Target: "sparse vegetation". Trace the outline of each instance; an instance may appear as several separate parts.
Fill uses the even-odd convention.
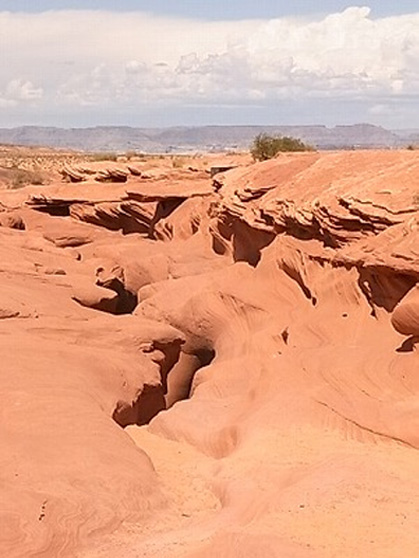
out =
[[[414,144],[410,144],[407,146],[407,150],[413,151],[418,149],[419,147],[419,146]]]
[[[11,189],[17,189],[22,188],[29,185],[45,185],[45,179],[41,172],[34,170],[34,171],[17,168],[11,168],[7,170],[6,179]]]
[[[118,158],[118,157],[117,153],[113,152],[98,152],[91,155],[91,160],[95,162],[107,161],[111,161],[116,162]]]
[[[179,169],[183,167],[184,165],[184,163],[181,158],[177,157],[172,159],[172,165],[174,169]]]
[[[146,160],[145,154],[143,152],[139,152],[132,150],[125,152],[125,156],[128,160],[129,161],[133,159],[144,160]]]
[[[274,157],[281,152],[297,152],[312,151],[313,148],[298,139],[290,137],[272,136],[265,133],[260,133],[254,140],[251,149],[251,153],[255,161],[264,161]]]

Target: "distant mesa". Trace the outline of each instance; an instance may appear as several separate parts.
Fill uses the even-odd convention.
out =
[[[113,151],[122,152],[134,151],[145,153],[177,153],[195,151],[203,151],[210,152],[248,149],[254,137],[261,133],[297,138],[319,149],[388,148],[419,144],[419,132],[415,130],[402,130],[392,131],[381,127],[368,124],[356,124],[356,125],[328,127],[320,125],[310,126],[212,126],[153,128],[137,128],[121,126],[64,129],[60,128],[30,126],[13,128],[0,128],[0,143],[20,145],[49,146],[57,148],[68,148],[88,151],[107,152]]]

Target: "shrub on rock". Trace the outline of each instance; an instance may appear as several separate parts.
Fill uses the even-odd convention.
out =
[[[290,137],[272,136],[265,133],[261,133],[254,138],[251,149],[251,153],[255,161],[264,161],[273,158],[280,152],[294,152],[311,151],[314,149],[302,141],[298,139]]]

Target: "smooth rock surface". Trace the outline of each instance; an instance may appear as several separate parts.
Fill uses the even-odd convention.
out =
[[[78,184],[55,181],[44,187],[1,190],[0,265],[1,436],[0,455],[0,555],[9,558],[153,558],[238,558],[354,558],[415,558],[419,544],[419,283],[418,208],[419,155],[408,151],[358,151],[283,155],[265,163],[241,165],[217,177],[217,188],[205,171],[171,169],[165,160],[151,169],[155,176],[127,175],[127,184],[100,184],[90,175]],[[12,226],[21,219],[26,228]]]

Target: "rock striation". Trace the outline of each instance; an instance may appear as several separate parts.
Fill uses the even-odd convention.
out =
[[[213,178],[203,171],[163,168],[148,177],[128,171],[125,184],[113,173],[105,185],[79,168],[82,182],[53,181],[49,186],[0,191],[0,347],[3,359],[0,377],[2,442],[0,448],[0,554],[9,558],[134,556],[183,558],[236,557],[350,558],[367,553],[372,558],[416,555],[419,544],[418,514],[419,384],[419,156],[406,150],[285,154],[264,163],[240,165]]]

